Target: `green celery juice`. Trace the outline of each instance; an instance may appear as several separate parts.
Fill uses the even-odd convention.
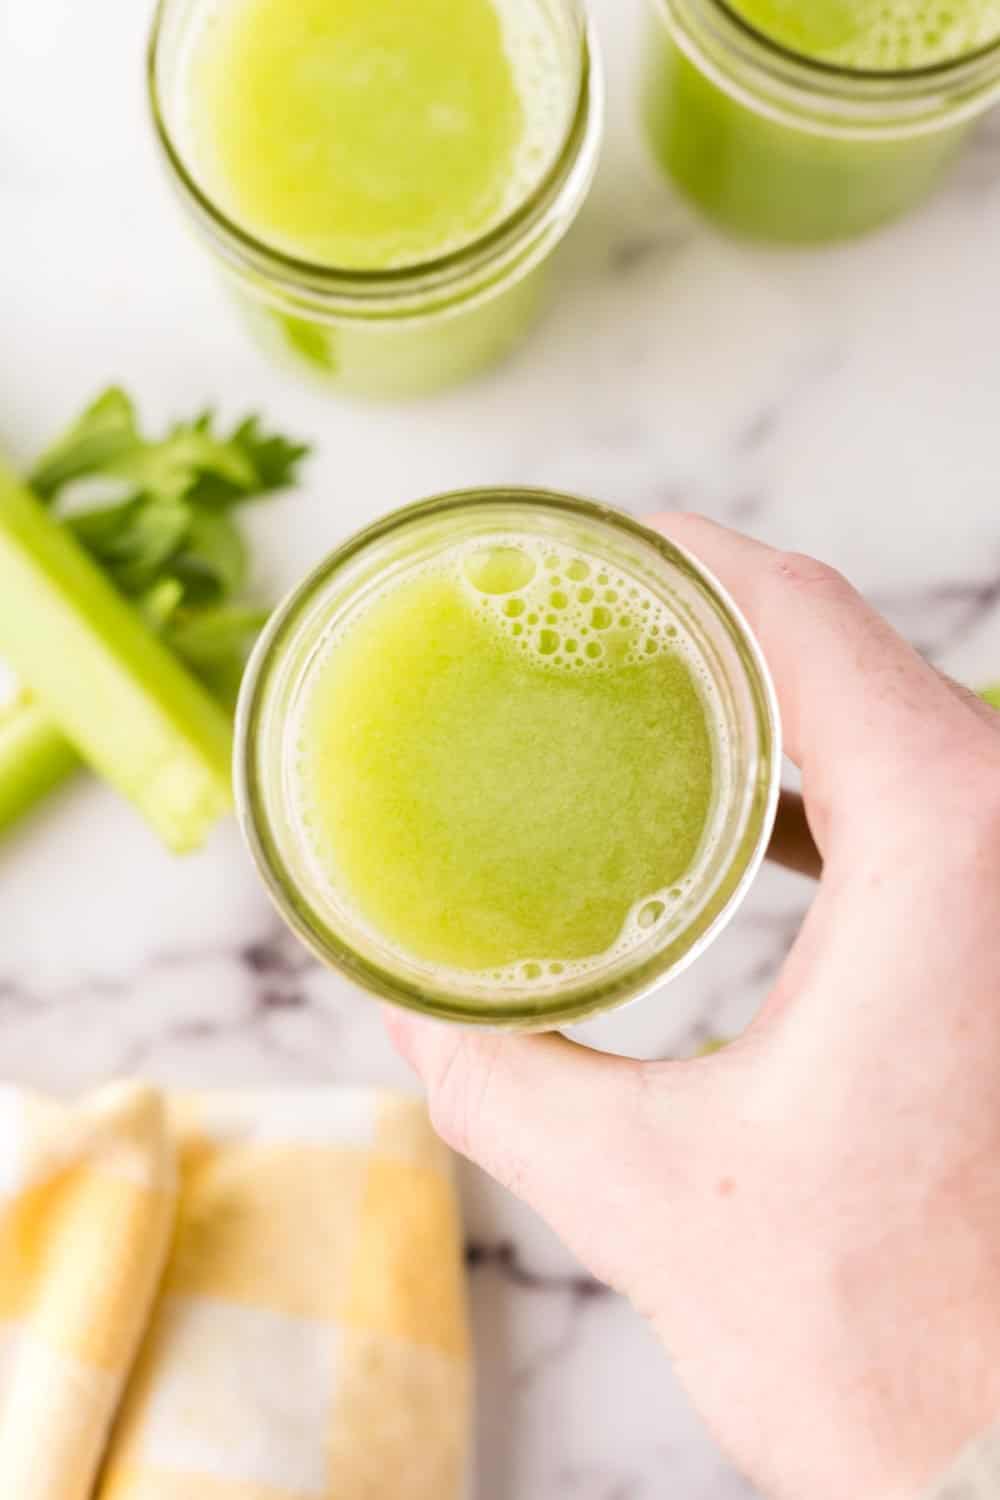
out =
[[[731,0],[731,7],[759,32],[791,51],[823,63],[854,70],[895,73],[929,67],[954,60],[989,45],[1000,33],[1000,3],[996,0],[809,0]]]
[[[966,135],[970,116],[968,83],[950,99],[947,72],[1000,40],[1000,0],[730,0],[728,7],[719,0],[663,0],[647,54],[644,112],[651,143],[661,164],[699,207],[726,228],[754,237],[802,241],[834,239],[868,230],[906,211],[928,193]]]
[[[211,13],[197,40],[190,73],[191,126],[197,155],[216,200],[253,235],[290,255],[324,266],[358,270],[385,270],[424,262],[455,251],[486,234],[532,194],[560,148],[573,101],[557,39],[538,0],[226,0]]]
[[[238,278],[245,308],[265,340],[346,388],[377,395],[411,394],[454,381],[498,357],[525,332],[537,311],[544,256],[529,232],[523,254],[515,232],[493,268],[489,245],[555,182],[581,100],[584,39],[570,0],[340,0],[203,0],[194,10],[178,68],[182,81],[175,128],[179,154],[203,195],[235,234],[254,246],[252,269]],[[448,274],[424,285],[420,275],[450,257]],[[472,260],[463,282],[464,253]],[[396,277],[387,290],[377,278]]]
[[[533,535],[510,533],[464,541],[391,576],[316,651],[297,708],[294,792],[316,879],[358,924],[428,975],[462,972],[502,991],[505,983],[563,982],[600,968],[645,940],[683,897],[689,873],[708,837],[716,771],[713,689],[673,612],[638,580],[582,550]]]

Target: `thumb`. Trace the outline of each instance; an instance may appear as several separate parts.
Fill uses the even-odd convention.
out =
[[[433,1124],[444,1140],[538,1210],[600,1275],[610,1260],[599,1242],[599,1227],[636,1221],[652,1185],[667,1189],[670,1164],[655,1147],[656,1123],[647,1107],[649,1065],[592,1051],[557,1035],[528,1036],[457,1028],[396,1011],[386,1012],[386,1025],[393,1042],[425,1082]],[[676,1069],[675,1080],[688,1079],[687,1064],[656,1064],[656,1114],[660,1116],[670,1091],[664,1073]]]

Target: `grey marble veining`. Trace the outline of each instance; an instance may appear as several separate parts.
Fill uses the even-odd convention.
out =
[[[253,515],[261,588],[275,595],[345,535],[391,506],[451,486],[503,480],[568,487],[642,512],[692,506],[782,545],[816,552],[851,574],[898,626],[947,671],[974,685],[1000,679],[1000,115],[985,123],[937,199],[913,219],[866,242],[805,254],[731,244],[710,233],[660,184],[639,143],[631,96],[640,0],[596,0],[609,66],[609,137],[595,192],[560,261],[557,303],[532,343],[494,374],[458,392],[393,410],[332,401],[274,371],[244,339],[202,258],[183,234],[157,171],[143,118],[142,45],[150,5],[110,0],[97,9],[59,0],[8,6],[0,68],[0,446],[26,459],[89,394],[111,377],[133,389],[152,421],[218,401],[228,415],[252,406],[318,446],[302,491]],[[0,1076],[64,1093],[133,1071],[174,1086],[295,1086],[337,1081],[406,1084],[407,1073],[385,1044],[374,1007],[316,966],[275,922],[231,827],[195,859],[172,862],[110,793],[83,780],[0,852]],[[747,1500],[750,1492],[699,1426],[652,1335],[622,1300],[593,1281],[530,1213],[469,1168],[462,1170],[470,1284],[480,1354],[479,1500]],[[768,991],[812,895],[808,881],[767,869],[736,920],[704,959],[651,1000],[607,1021],[594,1040],[641,1056],[684,1055],[741,1029]]]

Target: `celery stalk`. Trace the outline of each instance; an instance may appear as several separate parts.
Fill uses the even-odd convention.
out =
[[[201,843],[216,820],[231,806],[231,725],[226,714],[151,631],[64,527],[59,525],[7,465],[0,460],[0,653],[37,699],[40,707],[89,765],[132,800],[170,847],[182,852]]]
[[[1000,710],[1000,683],[998,685],[982,691],[981,695],[986,701],[996,708]]]
[[[80,766],[79,758],[47,714],[28,699],[22,697],[0,710],[0,833],[6,829],[43,799]]]

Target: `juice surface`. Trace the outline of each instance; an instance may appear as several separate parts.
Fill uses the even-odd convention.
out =
[[[591,558],[505,543],[484,552],[457,551],[381,593],[326,649],[302,694],[298,778],[302,815],[318,865],[351,910],[400,952],[428,964],[483,973],[531,962],[560,966],[599,957],[661,918],[702,844],[712,798],[714,753],[707,701],[666,610],[641,588]]]
[[[1000,38],[1000,0],[730,0],[731,8],[770,39],[809,58],[848,68],[882,71],[901,71],[926,67],[957,59]]]
[[[534,192],[559,152],[574,102],[575,78],[539,0],[222,0],[193,43],[189,75],[189,130],[193,159],[209,193],[239,225],[277,249],[318,264],[346,269],[384,269],[426,261],[464,246],[496,226]]]
[[[800,126],[794,116],[776,119],[763,101],[758,108],[752,75],[731,58],[732,78],[721,82],[679,46],[659,17],[652,18],[644,57],[643,111],[651,145],[662,166],[685,193],[722,227],[753,238],[813,244],[868,232],[910,210],[931,192],[954,158],[970,127],[967,117],[951,118],[943,107],[939,125],[914,131],[892,128],[856,137],[817,125]],[[823,66],[893,73],[946,63],[1000,38],[1000,0],[879,0],[719,0],[771,40]],[[822,99],[823,75],[816,72],[816,98]],[[886,102],[886,125],[893,124],[892,106]]]

